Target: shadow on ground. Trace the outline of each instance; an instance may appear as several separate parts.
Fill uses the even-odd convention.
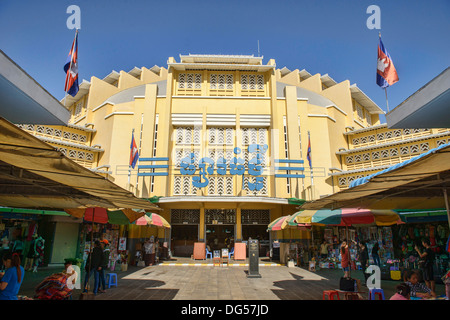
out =
[[[293,279],[289,280],[275,281],[272,285],[281,289],[280,290],[274,289],[270,289],[279,299],[284,300],[321,300],[323,290],[328,290],[337,288],[340,285],[336,279],[331,279],[323,278],[315,280],[308,279],[308,280],[304,277],[294,273],[289,272]]]

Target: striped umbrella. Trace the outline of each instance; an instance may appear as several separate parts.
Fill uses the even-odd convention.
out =
[[[145,210],[133,209],[124,209],[110,210],[105,208],[97,207],[88,207],[90,208],[78,209],[80,208],[70,209],[65,209],[64,211],[69,214],[75,217],[84,219],[84,221],[95,223],[104,224],[110,223],[111,224],[127,224],[132,223],[136,220],[141,217],[145,214]]]
[[[167,221],[167,220],[160,215],[155,213],[147,213],[147,214],[136,220],[135,223],[137,225],[153,225],[159,227],[167,228],[171,228],[171,226]]]
[[[310,223],[297,223],[295,220],[295,219],[300,212],[298,212],[292,215],[291,215],[283,222],[282,229],[286,229],[287,228],[305,230],[310,230],[312,226]]]
[[[400,217],[394,210],[376,210],[352,208],[345,208],[341,209],[331,210],[326,209],[316,210],[306,210],[295,213],[288,222],[290,225],[301,224],[329,225],[342,226],[350,226],[356,224],[370,224],[374,223],[379,226],[386,226],[401,223]]]
[[[268,226],[267,231],[278,231],[282,230],[282,227],[285,220],[290,217],[288,214],[287,216],[283,216],[278,218],[271,222]]]

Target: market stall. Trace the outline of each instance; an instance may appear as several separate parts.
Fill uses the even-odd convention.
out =
[[[419,257],[414,248],[416,245],[422,247],[421,240],[425,238],[429,239],[431,248],[435,254],[434,273],[436,282],[441,284],[441,278],[450,268],[450,252],[448,251],[447,244],[449,237],[449,227],[446,218],[446,212],[439,214],[440,210],[423,210],[417,211],[403,210],[401,215],[403,220],[407,221],[407,224],[393,227],[393,245],[395,249],[395,257],[400,261],[400,266],[409,269],[419,269]]]
[[[387,226],[400,223],[398,214],[390,210],[374,210],[350,208],[345,209],[329,210],[308,210],[297,212],[291,220],[294,223],[303,224],[310,224],[322,227],[323,233],[320,233],[321,228],[314,228],[312,232],[317,234],[314,238],[313,245],[316,249],[311,251],[317,254],[324,239],[327,243],[328,254],[321,259],[319,263],[319,268],[341,268],[340,245],[345,238],[349,246],[350,261],[352,261],[352,270],[356,269],[358,265],[356,261],[357,253],[357,247],[352,243],[363,240],[368,243],[369,257],[372,248],[375,243],[379,243],[380,247],[379,253],[386,261],[393,257],[392,230]],[[373,263],[372,259],[369,263]]]

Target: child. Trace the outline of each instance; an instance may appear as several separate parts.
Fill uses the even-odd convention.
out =
[[[406,280],[407,278],[406,284],[410,287],[411,291],[411,297],[426,298],[436,297],[436,296],[435,292],[422,283],[419,283],[419,279],[417,273],[413,271],[408,271],[406,275]]]
[[[405,283],[402,283],[396,286],[396,293],[389,299],[392,300],[410,300],[410,294],[411,290],[409,285]]]

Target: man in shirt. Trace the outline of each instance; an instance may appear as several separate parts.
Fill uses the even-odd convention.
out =
[[[106,276],[105,271],[107,268],[109,264],[110,255],[109,242],[106,238],[100,242],[102,251],[103,251],[102,256],[101,264],[100,265],[101,269],[99,271],[99,288],[98,292],[103,293],[105,292],[106,286]]]
[[[94,274],[94,287],[93,291],[94,295],[97,294],[98,289],[99,285],[99,272],[101,269],[101,267],[103,252],[101,248],[100,241],[96,240],[92,252],[88,257],[85,268],[87,272],[85,279],[84,286],[84,291],[82,292],[87,292],[87,284],[91,275]]]

